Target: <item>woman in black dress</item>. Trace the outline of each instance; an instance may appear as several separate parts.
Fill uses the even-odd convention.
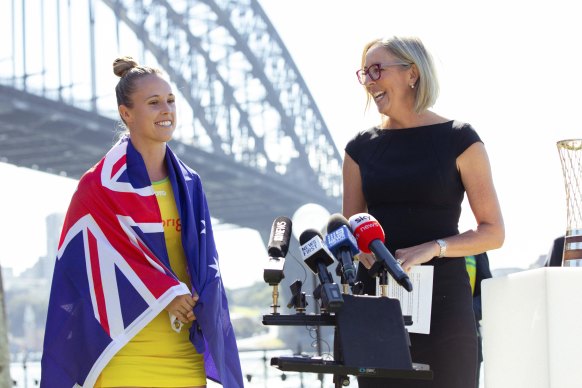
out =
[[[368,103],[374,101],[381,116],[379,125],[359,133],[347,144],[343,170],[344,191],[343,212],[347,218],[357,213],[370,213],[382,226],[386,235],[386,245],[406,271],[416,265],[434,265],[433,293],[430,334],[411,334],[411,354],[413,362],[429,364],[434,374],[434,381],[411,380],[394,382],[390,387],[408,387],[470,388],[476,386],[477,342],[470,284],[463,257],[499,248],[504,240],[503,219],[494,186],[488,157],[481,139],[470,125],[443,117],[429,110],[435,103],[438,93],[438,84],[432,59],[419,39],[409,36],[374,40],[365,46],[362,57],[362,68],[357,73],[358,79],[367,91]],[[465,191],[476,221],[476,228],[459,233],[458,223]],[[360,270],[357,277],[365,283],[366,294],[375,294],[375,280],[368,275],[366,270]],[[370,255],[361,254],[359,268],[372,266],[373,259]]]

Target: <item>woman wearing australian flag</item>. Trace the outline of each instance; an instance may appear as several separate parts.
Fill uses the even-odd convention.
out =
[[[176,127],[175,95],[159,69],[139,65],[131,56],[114,60],[113,71],[120,78],[116,90],[119,114],[128,131],[100,162],[83,175],[69,207],[60,240],[51,291],[43,351],[41,387],[205,387],[208,378],[228,388],[243,387],[239,356],[222,281],[207,202],[198,174],[181,162],[167,145]]]

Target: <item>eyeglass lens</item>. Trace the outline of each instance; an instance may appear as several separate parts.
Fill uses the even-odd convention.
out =
[[[379,79],[381,74],[380,65],[378,64],[374,64],[369,67],[367,71],[371,79],[375,81]]]
[[[365,84],[366,79],[366,75],[369,75],[372,80],[375,81],[379,79],[381,75],[381,71],[380,66],[379,64],[373,64],[367,69],[363,69],[356,71],[358,79],[361,84]]]

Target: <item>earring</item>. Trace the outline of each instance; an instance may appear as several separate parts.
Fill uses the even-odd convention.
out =
[[[412,84],[410,84],[411,89],[414,89],[415,86],[413,82]]]

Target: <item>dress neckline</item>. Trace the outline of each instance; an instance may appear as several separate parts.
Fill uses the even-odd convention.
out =
[[[413,127],[399,128],[392,129],[388,128],[382,128],[378,126],[373,127],[380,133],[395,133],[404,132],[410,130],[426,129],[432,127],[446,125],[450,124],[454,122],[454,120],[448,120],[443,122],[437,123],[418,126]]]

